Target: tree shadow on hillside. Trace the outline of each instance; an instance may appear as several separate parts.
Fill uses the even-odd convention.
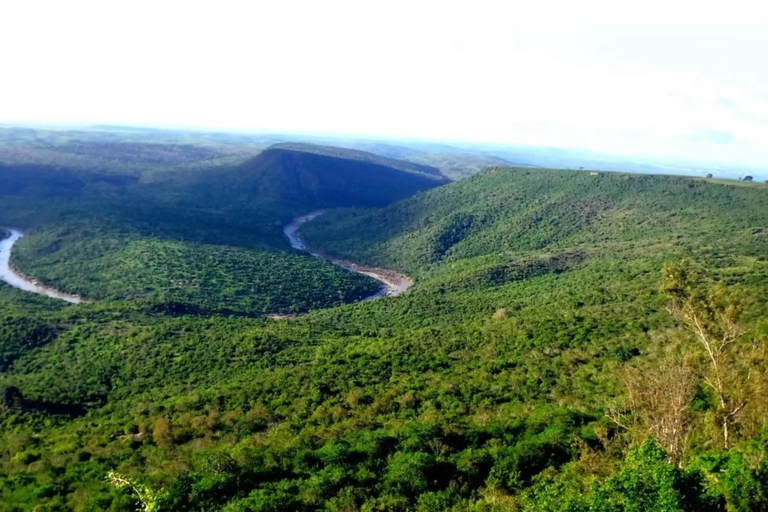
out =
[[[19,412],[37,412],[46,415],[51,415],[66,416],[72,418],[82,417],[86,414],[89,407],[98,407],[102,406],[107,402],[107,395],[96,395],[88,398],[81,403],[71,404],[38,400],[33,400],[25,398],[19,389],[14,386],[7,386],[0,393],[0,411]]]

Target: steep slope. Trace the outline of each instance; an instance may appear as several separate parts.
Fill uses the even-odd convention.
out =
[[[332,253],[372,264],[397,267],[415,274],[452,265],[461,260],[510,254],[530,254],[585,250],[594,254],[621,251],[636,255],[650,250],[690,251],[704,248],[711,254],[722,254],[725,248],[744,247],[754,244],[767,249],[765,236],[753,236],[753,231],[761,232],[764,213],[768,208],[768,191],[712,183],[692,178],[604,173],[594,176],[587,172],[499,168],[480,173],[463,181],[413,197],[380,210],[330,212],[306,226],[304,232],[309,242]]]
[[[415,174],[422,174],[440,180],[444,178],[439,169],[431,166],[416,163],[402,159],[385,156],[376,153],[365,151],[332,146],[294,142],[292,143],[282,143],[271,146],[272,149],[280,149],[310,153],[363,162],[379,165]]]
[[[421,191],[441,185],[449,181],[441,175],[401,170],[417,168],[415,164],[394,161],[373,155],[336,148],[310,146],[311,151],[273,147],[266,150],[254,158],[236,167],[212,173],[200,173],[187,190],[185,200],[205,204],[213,204],[221,206],[259,204],[272,208],[307,209],[332,207],[365,206],[383,206]],[[360,155],[371,157],[364,160]],[[354,158],[345,158],[351,153]]]

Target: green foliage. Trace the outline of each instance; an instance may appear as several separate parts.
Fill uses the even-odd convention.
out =
[[[145,172],[122,175],[87,167],[59,168],[37,165],[0,165],[0,177],[6,185],[0,191],[0,225],[26,226],[32,230],[15,246],[13,263],[18,269],[48,285],[89,299],[140,300],[161,304],[161,311],[237,314],[294,313],[356,301],[374,293],[380,285],[370,278],[346,271],[304,254],[289,252],[281,228],[293,216],[321,207],[350,206],[380,206],[446,181],[433,169],[347,150],[311,146],[312,152],[303,147],[270,149],[239,165],[148,176]],[[100,148],[111,154],[118,149],[107,145]]]
[[[151,235],[94,220],[63,223],[35,230],[14,246],[13,263],[49,286],[94,300],[139,300],[158,305],[157,310],[172,313],[209,313],[213,312],[245,314],[274,313],[296,313],[357,300],[375,293],[380,285],[372,279],[340,269],[322,260],[293,252],[289,253],[269,248],[253,248],[169,239],[159,235]]]
[[[602,486],[594,492],[590,510],[596,512],[680,512],[684,511],[701,512],[722,510],[722,502],[708,495],[705,489],[704,475],[696,471],[685,471],[667,464],[666,454],[654,441],[650,440],[630,453],[624,466]]]
[[[661,512],[714,512],[724,510],[725,502],[715,489],[709,489],[705,473],[696,469],[682,469],[668,464],[667,455],[655,441],[651,439],[629,452],[622,466],[603,483],[592,485],[591,490],[580,489],[576,482],[562,477],[552,482],[547,482],[525,494],[521,509],[527,512],[561,511],[578,512],[642,512],[646,511]]]
[[[420,194],[380,210],[330,212],[307,226],[304,233],[311,244],[356,261],[400,268],[418,276],[472,258],[483,263],[510,252],[518,259],[521,254],[586,250],[595,255],[608,254],[628,258],[651,254],[694,253],[721,260],[736,254],[748,254],[758,257],[768,252],[768,239],[764,235],[762,224],[768,203],[768,195],[761,190],[717,185],[685,178],[625,175],[609,173],[594,178],[586,172],[500,168],[486,171],[454,184]]]
[[[499,169],[427,192],[378,210],[332,211],[305,226],[313,241],[331,252],[407,270],[418,278],[416,286],[403,296],[317,310],[290,321],[278,322],[246,315],[284,301],[286,310],[314,309],[346,300],[365,284],[324,271],[322,262],[287,251],[279,229],[294,207],[246,205],[259,186],[234,196],[232,209],[223,206],[228,195],[206,197],[198,176],[142,192],[149,204],[129,207],[104,198],[52,199],[48,210],[6,196],[4,217],[32,227],[18,247],[18,265],[65,288],[78,286],[98,297],[120,297],[70,307],[0,286],[0,349],[13,360],[0,375],[0,386],[18,388],[31,407],[0,414],[0,503],[23,508],[135,511],[136,495],[104,481],[110,470],[158,494],[159,510],[300,511],[334,510],[501,511],[761,510],[765,508],[767,451],[758,433],[765,416],[758,408],[736,421],[733,450],[720,454],[706,430],[697,430],[682,468],[668,465],[665,454],[652,442],[632,448],[632,438],[604,417],[604,410],[622,391],[620,380],[625,364],[654,360],[670,337],[680,335],[659,291],[662,264],[688,256],[728,288],[738,284],[753,298],[768,292],[766,195],[762,189],[730,187],[676,178]],[[758,334],[768,314],[764,300],[745,303],[743,321]],[[300,197],[329,198],[333,189],[322,186]],[[279,289],[274,272],[290,273],[295,279]],[[74,405],[84,408],[83,417],[56,412]],[[200,285],[200,290],[173,286],[176,279]],[[255,282],[266,285],[260,298]]]
[[[40,320],[20,315],[5,315],[0,317],[0,371],[7,371],[15,359],[32,349],[46,344],[56,338],[56,328]]]

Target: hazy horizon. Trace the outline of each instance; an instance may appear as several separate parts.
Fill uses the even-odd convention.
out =
[[[0,38],[0,64],[12,80],[0,81],[0,123],[8,125],[115,125],[167,129],[312,135],[574,149],[620,156],[678,160],[759,168],[768,162],[768,69],[760,64],[762,50],[768,46],[768,10],[751,2],[734,2],[725,11],[720,4],[696,2],[652,2],[626,9],[608,2],[552,3],[511,7],[508,3],[478,2],[470,8],[444,2],[392,3],[365,6],[354,2],[254,4],[223,2],[210,7],[172,2],[156,5],[146,2],[119,5],[79,1],[63,5],[49,2],[8,5]]]

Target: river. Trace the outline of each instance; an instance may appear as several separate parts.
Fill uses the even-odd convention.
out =
[[[14,229],[6,229],[10,236],[0,240],[0,279],[13,287],[26,291],[43,295],[76,304],[82,302],[81,298],[76,296],[67,294],[42,285],[18,273],[11,268],[10,263],[11,250],[13,246],[24,234]]]
[[[319,251],[308,247],[306,243],[299,233],[301,226],[325,213],[325,210],[318,210],[295,218],[284,229],[284,233],[293,248],[299,250],[308,252],[313,256],[324,259],[344,269],[368,276],[381,282],[383,286],[378,292],[362,300],[371,300],[387,296],[396,296],[406,291],[413,285],[413,281],[407,276],[391,270],[363,265],[330,256]]]
[[[326,210],[318,210],[296,218],[284,228],[284,232],[292,247],[298,250],[308,252],[313,256],[324,259],[344,269],[371,277],[382,283],[382,288],[374,294],[363,299],[363,301],[371,300],[387,296],[396,296],[406,291],[412,286],[413,282],[409,277],[391,270],[368,266],[333,257],[308,247],[299,232],[301,226],[323,214]],[[6,229],[10,236],[0,240],[0,279],[13,287],[30,292],[39,294],[76,304],[83,302],[82,298],[47,287],[14,271],[10,264],[11,251],[14,244],[24,236],[22,232],[12,229]]]

